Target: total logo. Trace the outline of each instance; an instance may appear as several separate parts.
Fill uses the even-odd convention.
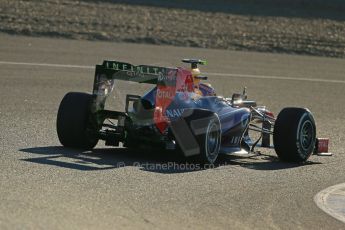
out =
[[[173,99],[175,95],[175,92],[171,91],[159,90],[158,88],[157,93],[157,95],[155,95],[159,98],[164,99]]]
[[[172,118],[181,117],[182,113],[183,115],[184,109],[169,109],[171,110],[166,110],[166,116]]]

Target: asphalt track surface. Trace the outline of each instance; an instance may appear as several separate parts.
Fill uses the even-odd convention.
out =
[[[215,50],[98,42],[46,39],[0,35],[0,150],[0,229],[164,229],[317,229],[345,229],[345,224],[330,216],[317,207],[313,198],[318,192],[328,187],[345,182],[345,151],[344,147],[345,125],[344,91],[345,87],[345,59],[340,59]],[[106,58],[127,61],[135,64],[180,65],[179,58],[198,57],[207,59],[209,64],[202,69],[210,75],[210,81],[220,95],[229,96],[234,92],[240,92],[243,86],[247,86],[249,97],[267,106],[277,114],[282,107],[291,106],[308,107],[313,113],[317,123],[318,137],[330,137],[330,151],[335,155],[331,157],[312,156],[306,164],[301,165],[278,162],[273,150],[264,150],[261,156],[233,156],[223,157],[222,164],[213,169],[197,170],[183,169],[183,157],[150,152],[146,150],[132,152],[119,148],[110,148],[100,144],[91,153],[61,148],[55,130],[55,123],[58,106],[64,94],[70,91],[91,92],[94,70],[90,67]],[[118,90],[142,93],[146,89],[144,85],[130,84],[126,87],[121,83]],[[160,166],[173,163],[177,165],[166,168]],[[120,107],[124,104],[114,102],[115,107]],[[48,65],[26,64],[22,63],[39,63]]]

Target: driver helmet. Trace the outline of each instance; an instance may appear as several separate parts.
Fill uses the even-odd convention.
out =
[[[201,79],[197,78],[201,73],[199,69],[200,68],[194,68],[192,69],[191,70],[192,76],[194,85],[197,87],[199,87],[200,81],[200,80]]]

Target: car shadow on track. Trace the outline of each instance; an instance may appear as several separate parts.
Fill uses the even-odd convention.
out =
[[[262,170],[266,171],[277,170],[281,170],[286,169],[306,166],[311,165],[322,164],[322,163],[309,160],[305,162],[301,163],[284,162],[280,161],[278,157],[270,155],[264,154],[249,154],[244,156],[232,155],[222,156],[222,158],[226,157],[225,158],[223,162],[233,165],[238,165],[245,168],[256,170]]]
[[[197,163],[195,163],[176,153],[166,153],[155,150],[151,150],[119,148],[97,148],[91,151],[84,151],[61,147],[62,146],[47,146],[45,147],[39,147],[20,149],[21,152],[35,154],[35,156],[30,155],[28,158],[22,159],[23,161],[60,167],[85,171],[98,170],[107,170],[128,167],[135,167],[145,171],[167,174],[182,173],[225,167],[234,166],[234,165],[256,170],[278,170],[304,166],[304,165],[319,164],[311,161],[302,164],[280,162],[276,157],[266,155],[255,155],[239,156],[233,155],[225,156],[221,156],[219,162],[214,165],[207,165],[203,166]]]

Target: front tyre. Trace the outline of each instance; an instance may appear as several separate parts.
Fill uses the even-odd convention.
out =
[[[314,119],[311,113],[308,109],[300,108],[284,108],[279,114],[275,123],[274,128],[274,132],[273,136],[274,146],[276,152],[279,158],[284,161],[293,162],[305,162],[309,158],[312,153],[315,146],[316,138],[316,127]]]
[[[97,130],[90,125],[90,117],[91,113],[90,109],[92,101],[92,95],[84,93],[70,92],[65,95],[60,104],[57,117],[57,132],[60,143],[64,146],[67,147],[82,149],[88,150],[94,148],[98,141],[95,134],[96,134]]]

